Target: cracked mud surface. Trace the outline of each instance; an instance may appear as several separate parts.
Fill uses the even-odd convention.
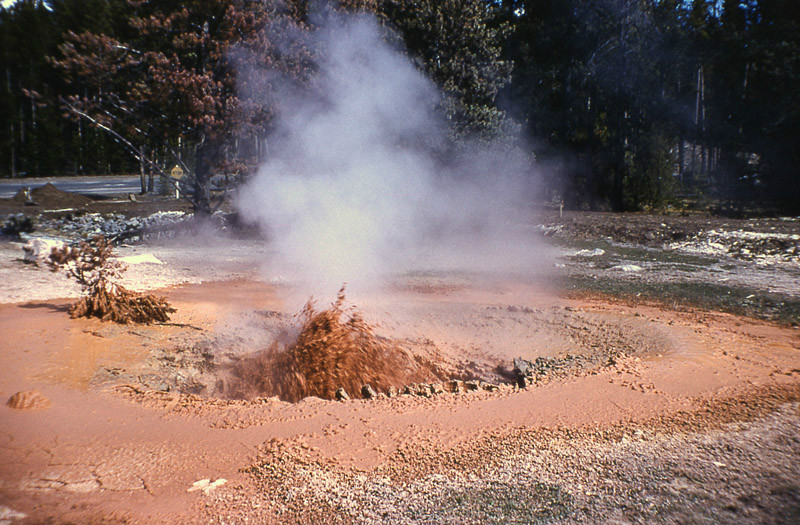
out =
[[[391,288],[358,296],[357,307],[387,335],[417,352],[436,356],[444,366],[502,384],[513,357],[546,358],[555,365],[524,391],[505,384],[499,390],[335,402],[309,398],[293,405],[273,399],[233,400],[216,398],[215,372],[267,343],[291,319],[296,309],[285,301],[287,285],[261,281],[245,242],[213,257],[226,262],[211,270],[175,246],[130,248],[170,259],[170,267],[137,267],[132,273],[142,286],[197,280],[163,290],[179,310],[169,325],[123,327],[67,318],[60,288],[53,277],[4,257],[0,269],[19,279],[35,278],[40,295],[35,302],[0,304],[0,333],[4,334],[4,350],[0,355],[0,396],[4,401],[17,391],[36,389],[51,402],[42,410],[0,409],[0,506],[27,514],[13,523],[733,523],[748,522],[796,523],[800,517],[800,335],[795,328],[718,312],[616,301],[598,295],[561,297],[529,281],[507,278],[484,283],[479,276],[408,276]],[[227,479],[214,490],[187,492],[196,481]],[[12,293],[24,294],[28,283],[15,281]]]

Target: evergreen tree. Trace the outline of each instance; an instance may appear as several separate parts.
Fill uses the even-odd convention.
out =
[[[53,128],[48,120],[49,112],[44,98],[48,87],[47,82],[51,77],[45,58],[52,47],[55,31],[46,5],[41,1],[24,0],[16,3],[2,13],[0,29],[2,50],[1,55],[4,78],[2,111],[4,115],[3,133],[6,139],[3,158],[10,160],[5,166],[12,176],[38,173],[51,166],[54,155],[53,147],[61,141],[52,141]]]
[[[284,38],[288,32],[301,29],[291,20],[290,12],[270,3],[235,0],[196,0],[179,5],[158,0],[133,2],[135,10],[124,33],[129,37],[124,40],[100,33],[71,34],[66,44],[61,47],[63,58],[58,64],[65,72],[89,87],[88,93],[75,95],[65,102],[69,108],[125,143],[143,162],[160,169],[145,152],[147,142],[169,145],[179,141],[192,149],[192,158],[185,166],[191,175],[192,185],[191,199],[199,215],[211,213],[210,180],[213,170],[231,164],[240,167],[245,164],[238,141],[242,133],[264,132],[271,116],[270,100],[238,97],[247,86],[237,84],[242,59],[247,58],[249,68],[282,68],[288,73],[299,75],[303,70],[302,56],[286,56],[282,48],[273,43],[273,38]],[[181,162],[179,153],[173,151],[173,162]]]
[[[760,179],[765,188],[766,196],[780,203],[786,210],[795,212],[800,210],[800,106],[800,14],[800,6],[792,0],[762,0],[757,3],[751,38],[748,43],[754,51],[752,74],[748,76],[748,103],[752,110],[745,119],[747,147],[760,157]]]
[[[506,13],[515,21],[515,32],[509,43],[509,56],[515,63],[514,79],[508,97],[521,103],[521,112],[534,137],[543,137],[547,142],[547,149],[578,160],[568,165],[562,189],[571,205],[586,202],[594,208],[606,203],[619,210],[661,204],[671,183],[673,123],[671,119],[669,84],[673,83],[674,60],[665,45],[669,42],[657,22],[672,19],[656,9],[660,4],[639,0],[611,0],[590,2],[542,0],[505,2]]]
[[[115,16],[113,6],[119,3],[96,0],[54,0],[50,2],[23,0],[0,12],[0,57],[3,79],[0,95],[0,110],[4,124],[0,132],[0,155],[4,161],[0,165],[0,173],[11,176],[22,175],[37,176],[76,173],[120,172],[131,164],[118,145],[108,138],[76,124],[64,122],[58,98],[70,91],[48,57],[56,55],[58,46],[72,28],[102,27]]]
[[[661,205],[678,183],[686,193],[745,199],[764,198],[791,211],[800,210],[800,104],[797,87],[800,63],[800,3],[789,0],[337,0],[337,9],[372,12],[395,31],[413,58],[442,89],[455,140],[501,138],[510,113],[539,144],[535,155],[542,160],[558,159],[562,167],[552,181],[572,204],[630,209]],[[139,169],[130,149],[163,169],[172,150],[196,176],[194,199],[200,213],[208,213],[208,180],[212,170],[246,173],[264,153],[278,91],[270,90],[274,74],[303,83],[312,61],[304,36],[316,23],[309,0],[194,0],[181,4],[152,0],[22,0],[0,11],[0,174],[7,176],[121,172]],[[85,116],[68,122],[62,118],[64,106]]]
[[[382,0],[376,8],[400,34],[409,53],[421,62],[422,67],[444,92],[446,114],[450,120],[454,138],[477,137],[484,140],[492,140],[500,135],[506,122],[505,113],[496,107],[499,90],[510,80],[511,62],[502,59],[502,47],[510,26],[499,19],[500,12],[494,5],[483,0]]]

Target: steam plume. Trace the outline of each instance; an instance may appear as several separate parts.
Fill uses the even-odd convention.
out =
[[[284,276],[290,270],[311,285],[334,289],[346,281],[351,289],[372,284],[401,271],[451,269],[465,270],[492,269],[509,270],[527,268],[537,256],[529,234],[514,229],[526,218],[522,215],[531,180],[529,163],[508,149],[475,147],[446,159],[447,125],[436,109],[441,97],[433,83],[420,72],[405,54],[386,43],[382,30],[371,17],[361,16],[346,18],[328,15],[313,38],[319,56],[314,84],[323,90],[292,96],[279,110],[277,131],[270,139],[270,157],[240,193],[237,205],[245,218],[260,225],[277,253],[271,270]]]

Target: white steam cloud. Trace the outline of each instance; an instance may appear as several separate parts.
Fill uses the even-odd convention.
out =
[[[270,138],[270,157],[241,191],[237,206],[245,219],[260,225],[275,251],[275,259],[269,262],[269,271],[328,291],[348,281],[350,287],[375,284],[399,272],[414,270],[481,270],[528,271],[541,256],[530,232],[518,227],[527,220],[525,206],[532,180],[529,163],[509,149],[476,147],[445,162],[446,123],[436,109],[441,97],[433,83],[402,53],[386,43],[379,25],[368,16],[345,18],[329,15],[315,36],[319,57],[314,82],[321,90],[296,94],[279,107],[277,132]]]

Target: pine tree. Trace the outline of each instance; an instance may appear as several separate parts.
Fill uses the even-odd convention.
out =
[[[126,143],[141,161],[158,170],[164,170],[145,155],[143,146],[149,142],[167,146],[180,142],[193,152],[191,160],[184,165],[192,180],[191,200],[198,215],[211,214],[210,180],[214,169],[246,169],[247,163],[241,158],[237,140],[245,133],[264,133],[271,117],[270,100],[239,97],[243,85],[237,85],[243,57],[247,58],[251,69],[262,67],[282,69],[288,74],[301,75],[305,67],[301,50],[289,57],[274,41],[302,28],[291,19],[290,12],[270,3],[236,0],[196,0],[179,5],[159,0],[133,1],[134,14],[124,32],[129,36],[124,40],[100,33],[87,32],[70,35],[67,43],[60,48],[64,58],[58,63],[64,71],[89,87],[88,95],[75,95],[64,102],[70,109]],[[180,162],[180,155],[172,149],[173,162]]]
[[[753,109],[745,120],[746,138],[750,150],[759,154],[761,167],[760,180],[766,188],[766,195],[780,204],[786,211],[797,212],[800,208],[800,107],[800,93],[797,88],[800,83],[800,6],[792,0],[761,0],[757,4],[751,38],[747,44],[754,50],[752,75],[748,77],[747,95],[753,95],[749,105]]]
[[[420,61],[426,72],[446,94],[445,111],[450,120],[454,138],[477,137],[484,140],[492,140],[500,135],[506,122],[505,113],[497,107],[497,97],[500,90],[510,79],[511,63],[502,58],[502,47],[510,27],[499,18],[500,11],[493,4],[480,0],[382,0],[377,9],[400,34],[409,53]]]

